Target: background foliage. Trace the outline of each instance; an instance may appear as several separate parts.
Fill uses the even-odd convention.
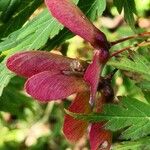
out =
[[[39,104],[26,94],[23,90],[24,79],[16,76],[6,68],[5,63],[9,56],[19,51],[31,50],[44,50],[49,51],[54,50],[70,57],[80,57],[87,60],[91,60],[92,50],[90,45],[77,36],[75,37],[69,30],[65,28],[56,20],[48,12],[44,5],[43,0],[0,0],[0,97],[0,126],[1,130],[0,135],[0,149],[50,149],[54,150],[71,148],[72,149],[77,149],[83,147],[88,147],[87,141],[84,137],[81,141],[75,145],[72,145],[66,141],[61,131],[63,120],[64,110],[69,104],[72,97],[69,97],[66,101],[62,102],[43,104]],[[114,68],[118,68],[119,70],[115,76],[112,83],[115,93],[116,99],[120,101],[119,105],[106,105],[103,114],[91,114],[87,116],[72,114],[76,117],[92,121],[108,120],[108,122],[106,127],[114,132],[113,143],[113,149],[120,150],[135,150],[150,149],[150,139],[149,135],[150,129],[150,60],[149,46],[131,49],[129,53],[125,52],[115,59],[111,59],[108,63],[103,74],[106,74]],[[142,2],[138,0],[113,0],[108,1],[104,0],[73,0],[82,10],[91,21],[93,21],[96,26],[105,32],[109,40],[113,41],[125,36],[127,36],[149,30],[150,25],[146,25],[146,20],[148,23],[150,1],[146,0]],[[127,46],[136,44],[136,43],[144,39],[134,39],[115,46],[110,50],[113,52]],[[121,14],[117,20],[118,14]],[[145,20],[145,24],[141,23]],[[124,15],[125,22],[123,19]]]

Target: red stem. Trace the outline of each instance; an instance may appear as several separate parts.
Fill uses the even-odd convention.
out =
[[[144,32],[139,34],[138,34],[126,37],[112,42],[110,42],[111,46],[113,46],[122,42],[132,39],[141,37],[145,37],[150,36],[150,32]]]
[[[150,41],[145,41],[147,42],[143,42],[136,44],[138,45],[133,46],[129,46],[120,50],[117,51],[111,54],[110,57],[111,58],[118,55],[119,54],[127,50],[130,50],[132,48],[141,47],[145,46],[150,45]]]

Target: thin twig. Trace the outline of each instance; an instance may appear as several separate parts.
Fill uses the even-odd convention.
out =
[[[150,41],[145,41],[147,42],[142,42],[137,44],[133,46],[129,46],[120,50],[119,50],[115,52],[110,55],[110,58],[114,57],[121,53],[125,51],[127,51],[133,48],[146,46],[150,45]]]
[[[150,37],[150,32],[144,32],[142,33],[141,33],[134,35],[123,38],[112,42],[110,42],[111,46],[113,46],[122,42],[132,39],[137,38]]]

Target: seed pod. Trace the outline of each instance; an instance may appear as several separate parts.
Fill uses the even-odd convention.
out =
[[[109,48],[109,44],[103,32],[102,32],[93,25],[92,22],[90,22],[80,9],[70,0],[45,0],[45,3],[47,7],[53,16],[66,27],[72,31],[74,33],[80,36],[86,40],[86,41],[90,42],[92,46],[96,49],[103,50],[108,50]]]

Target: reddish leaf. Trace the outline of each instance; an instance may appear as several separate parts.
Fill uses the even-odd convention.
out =
[[[84,134],[87,129],[88,125],[88,122],[83,121],[74,119],[74,118],[68,115],[66,115],[65,118],[64,122],[63,131],[66,137],[69,141],[74,142],[78,141]],[[78,113],[89,113],[91,110],[89,103],[90,93],[88,92],[81,92],[83,93],[78,93],[75,99],[72,103],[69,108],[69,112],[70,111]]]
[[[88,88],[85,82],[81,78],[74,76],[69,76],[48,71],[44,71],[44,72],[37,74],[29,78],[26,83],[25,88],[28,94],[35,98],[36,99],[40,100],[42,102],[46,102],[52,100],[62,99],[74,93],[84,91],[88,89]]]
[[[105,35],[94,26],[81,11],[71,0],[45,0],[45,2],[48,8],[54,17],[66,27],[68,28],[74,33],[80,36],[92,44],[94,48],[99,49],[100,49],[104,47],[108,47],[107,42]]]
[[[111,144],[111,140],[112,136],[111,132],[107,131],[108,130],[103,129],[104,123],[94,123],[91,125],[90,136],[90,142],[91,150],[110,150]]]
[[[102,68],[101,68],[102,66],[99,61],[99,51],[96,51],[94,56],[93,61],[88,67],[84,75],[84,80],[88,83],[90,84],[91,88],[91,92],[92,100],[95,100],[95,96],[96,94],[99,81],[100,73]]]
[[[40,72],[47,71],[57,71],[59,72],[63,70],[70,70],[70,63],[76,60],[74,59],[69,58],[59,55],[48,52],[38,51],[27,51],[29,52],[24,52],[18,53],[10,57],[7,61],[7,67],[12,71],[19,75],[26,77],[31,77],[31,76],[36,74]]]

